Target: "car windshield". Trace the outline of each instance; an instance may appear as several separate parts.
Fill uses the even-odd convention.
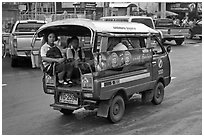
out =
[[[45,23],[19,23],[16,28],[15,32],[36,32],[39,28],[40,27]]]
[[[154,29],[153,24],[151,19],[139,18],[136,18],[132,19],[132,22],[135,22],[144,24],[149,27]]]

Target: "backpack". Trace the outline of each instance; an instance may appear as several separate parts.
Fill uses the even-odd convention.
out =
[[[47,51],[46,56],[46,57],[55,58],[63,58],[62,54],[59,48],[57,47],[51,47],[53,48],[49,48],[51,49]],[[53,76],[53,71],[54,63],[51,63],[45,67],[44,70],[48,75]]]
[[[51,48],[49,48],[51,49],[47,51],[46,57],[55,58],[62,58],[63,57],[61,52],[59,48],[55,46]]]

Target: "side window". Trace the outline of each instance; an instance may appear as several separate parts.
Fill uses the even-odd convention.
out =
[[[101,45],[97,46],[97,50],[99,50],[99,52],[106,52],[108,47],[108,37],[104,36],[106,37],[103,36],[102,37],[98,37],[98,44],[101,43],[99,44]],[[99,43],[99,41],[100,41],[100,42]]]
[[[101,49],[100,48],[101,42],[101,38],[103,37],[99,36],[97,38],[97,50]]]
[[[127,46],[129,50],[133,49],[142,48],[146,48],[146,42],[145,38],[141,37],[136,37],[132,38],[126,38],[126,42],[128,43]]]
[[[151,45],[153,50],[153,54],[163,54],[164,52],[163,48],[161,46],[157,40],[153,38],[151,41]]]
[[[117,51],[128,50],[129,48],[128,47],[129,45],[127,39],[125,39],[121,37],[110,37],[108,38],[107,51]]]

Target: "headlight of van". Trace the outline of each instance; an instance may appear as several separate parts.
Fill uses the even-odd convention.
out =
[[[93,78],[91,74],[84,74],[86,75],[82,75],[81,80],[82,91],[83,90],[93,90]]]

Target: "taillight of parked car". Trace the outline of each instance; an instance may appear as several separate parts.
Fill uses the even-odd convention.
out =
[[[171,33],[171,29],[169,27],[168,32],[169,35]]]
[[[12,44],[14,48],[17,48],[17,39],[16,35],[13,34],[13,43]]]

